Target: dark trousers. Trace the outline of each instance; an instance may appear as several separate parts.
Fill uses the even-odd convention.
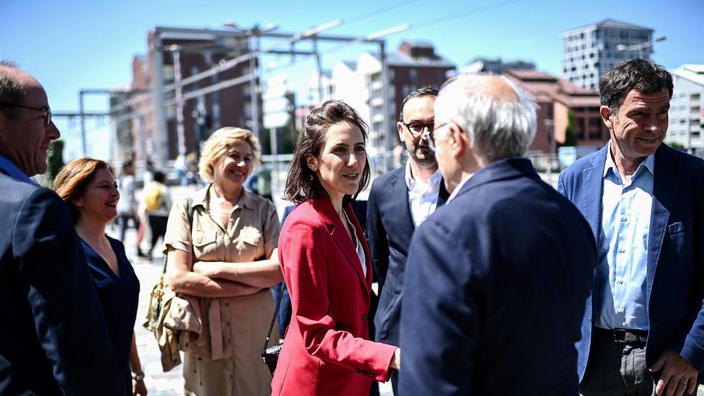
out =
[[[117,218],[117,223],[120,227],[120,241],[124,243],[124,240],[129,221],[132,220],[135,230],[139,229],[140,222],[138,216],[130,213],[120,213]]]
[[[589,358],[585,375],[580,386],[580,395],[585,396],[649,396],[654,395],[654,381],[648,369],[645,358],[645,340],[634,337],[630,335],[625,340],[608,330],[593,328],[592,339]]]
[[[149,255],[150,257],[159,239],[164,237],[166,231],[168,216],[156,215],[149,214],[148,217],[151,235],[151,242],[149,250]]]

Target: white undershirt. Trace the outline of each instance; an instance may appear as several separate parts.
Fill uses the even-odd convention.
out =
[[[442,177],[438,169],[429,179],[427,184],[422,181],[414,179],[411,169],[410,160],[406,163],[405,179],[408,190],[409,202],[412,218],[416,228],[431,215],[436,210],[439,193],[440,184]]]

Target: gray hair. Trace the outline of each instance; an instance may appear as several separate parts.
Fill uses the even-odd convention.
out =
[[[493,95],[485,86],[486,78],[497,77],[483,74],[461,74],[446,82],[441,89],[435,103],[435,120],[450,121],[456,123],[468,137],[473,148],[485,164],[491,163],[508,157],[524,155],[536,132],[536,104],[519,86],[509,79],[500,76],[512,89],[515,94],[515,99],[503,98],[498,95]]]

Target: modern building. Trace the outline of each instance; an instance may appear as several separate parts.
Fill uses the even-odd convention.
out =
[[[571,82],[586,89],[598,90],[599,79],[608,69],[617,64],[633,59],[639,58],[649,60],[653,52],[653,29],[609,19],[600,22],[576,28],[563,33],[563,76]]]
[[[147,37],[147,54],[134,56],[132,63],[132,90],[148,92],[141,95],[132,95],[128,102],[112,103],[113,107],[128,107],[131,111],[130,123],[117,129],[118,142],[132,142],[133,148],[121,148],[118,152],[132,152],[139,163],[151,158],[159,167],[176,158],[180,151],[187,153],[199,151],[199,144],[214,130],[224,125],[242,126],[258,132],[262,123],[261,116],[253,119],[253,114],[261,114],[261,94],[252,97],[252,92],[259,92],[259,80],[249,71],[256,70],[258,59],[250,50],[249,38],[242,31],[157,27]],[[177,94],[179,85],[183,99],[182,118],[177,116]],[[204,73],[216,66],[220,69],[216,72]],[[181,67],[176,70],[177,62]],[[182,83],[176,84],[177,78]]]
[[[603,123],[599,112],[600,102],[599,95],[594,91],[577,86],[564,79],[558,78],[542,71],[520,70],[507,70],[505,75],[515,81],[533,97],[539,106],[537,113],[537,129],[535,138],[529,147],[529,151],[548,153],[555,153],[557,148],[562,145],[588,146],[596,148],[604,145],[609,140],[609,132]]]
[[[685,64],[671,71],[674,85],[673,96],[670,102],[669,123],[667,142],[677,144],[698,155],[704,154],[704,65],[698,64]]]
[[[415,42],[402,42],[396,52],[388,53],[385,58],[386,70],[382,70],[382,60],[378,54],[364,53],[354,62],[339,62],[332,70],[332,97],[344,100],[357,110],[370,128],[368,151],[372,165],[372,172],[379,173],[387,171],[396,165],[391,153],[400,143],[395,125],[398,118],[402,100],[410,92],[420,87],[427,86],[439,88],[447,78],[448,74],[456,68],[453,64],[435,52],[434,46],[428,42],[419,41]]]

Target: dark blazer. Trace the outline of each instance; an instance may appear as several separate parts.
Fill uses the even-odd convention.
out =
[[[578,339],[586,298],[592,286],[595,257],[595,244],[588,225],[576,208],[537,175],[528,159],[512,158],[493,163],[477,172],[462,187],[454,199],[438,210],[420,226],[414,235],[408,257],[401,321],[402,366],[400,372],[400,395],[498,395],[573,396],[578,394],[577,355],[574,345]]]
[[[646,363],[651,366],[665,349],[671,349],[679,353],[693,364],[701,373],[704,368],[704,311],[701,306],[704,295],[704,161],[671,148],[663,144],[655,153],[653,200],[647,258],[646,295],[648,299],[649,331],[646,347]],[[602,233],[601,225],[603,182],[603,172],[608,148],[608,144],[600,150],[579,160],[559,175],[558,190],[577,206],[587,220],[597,241]],[[591,300],[587,306],[583,326],[583,338],[578,345],[579,355],[579,374],[581,380],[586,369],[591,337],[593,304]]]
[[[380,294],[379,304],[374,319],[376,330],[375,340],[398,346],[399,336],[402,292],[405,267],[408,250],[415,228],[410,209],[408,189],[405,179],[405,167],[401,167],[376,178],[372,185],[367,206],[367,233],[374,268],[378,277]],[[449,195],[441,179],[437,207],[443,206]]]
[[[364,248],[366,272],[365,277],[353,243],[328,197],[316,200],[309,200],[297,206],[287,218],[282,229],[279,244],[279,258],[285,281],[291,297],[292,315],[272,383],[272,395],[342,395],[355,396],[368,395],[372,380],[387,380],[390,373],[389,366],[396,347],[370,342],[367,324],[372,276],[372,270],[368,249],[350,203],[344,209],[354,225],[356,233]]]
[[[0,291],[0,310],[4,319],[0,331],[0,395],[104,395],[125,395],[97,294],[89,274],[73,223],[64,204],[53,191],[13,179],[0,172]]]

